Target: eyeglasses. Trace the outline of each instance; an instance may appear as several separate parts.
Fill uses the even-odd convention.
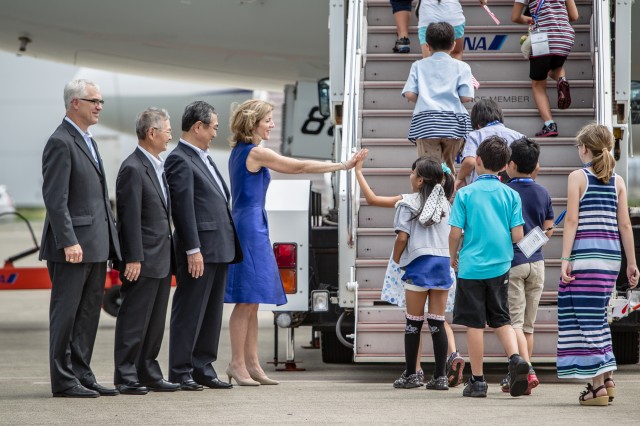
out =
[[[170,136],[172,135],[172,131],[170,130],[163,129],[155,127],[151,127],[154,129],[159,131],[164,132],[168,135]]]
[[[103,99],[95,99],[77,98],[80,100],[92,103],[95,106],[101,105],[103,106],[105,102],[104,101]]]
[[[215,129],[213,130],[218,130],[219,126],[219,125],[217,122],[215,125],[211,125],[211,123],[204,123],[203,121],[203,125],[204,124],[208,127]]]

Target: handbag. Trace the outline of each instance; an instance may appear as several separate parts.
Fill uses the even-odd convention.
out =
[[[525,59],[529,59],[532,52],[532,48],[530,34],[528,31],[528,33],[520,38],[521,50],[522,53]]]
[[[381,294],[381,300],[394,304],[400,307],[406,306],[406,302],[404,285],[402,279],[401,279],[404,274],[399,265],[390,258],[385,274]]]

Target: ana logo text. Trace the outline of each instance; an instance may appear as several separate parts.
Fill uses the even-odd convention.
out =
[[[10,274],[0,274],[0,284],[13,284],[16,282],[18,275],[17,273],[12,273]]]
[[[470,37],[466,36],[464,39],[464,49],[474,51],[478,50],[489,51],[497,51],[501,49],[505,41],[506,41],[507,35],[495,35],[491,41],[488,41],[488,37],[483,36],[477,37]]]

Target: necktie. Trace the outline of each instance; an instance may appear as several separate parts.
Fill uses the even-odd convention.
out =
[[[222,178],[217,168],[210,155],[207,155],[207,159],[209,163],[214,170],[213,176],[215,180],[222,192],[226,200],[228,200],[228,191],[222,180]]]

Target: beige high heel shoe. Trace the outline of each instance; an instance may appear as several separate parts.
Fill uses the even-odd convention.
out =
[[[236,374],[236,373],[231,370],[230,366],[228,366],[226,372],[227,377],[228,375],[228,382],[231,383],[231,379],[233,378],[239,386],[258,386],[261,384],[257,381],[252,380],[254,379],[245,379],[239,378]]]
[[[262,385],[278,385],[279,381],[270,378],[263,373],[261,375],[256,373],[256,372],[249,371],[249,373],[252,379],[256,381]]]

